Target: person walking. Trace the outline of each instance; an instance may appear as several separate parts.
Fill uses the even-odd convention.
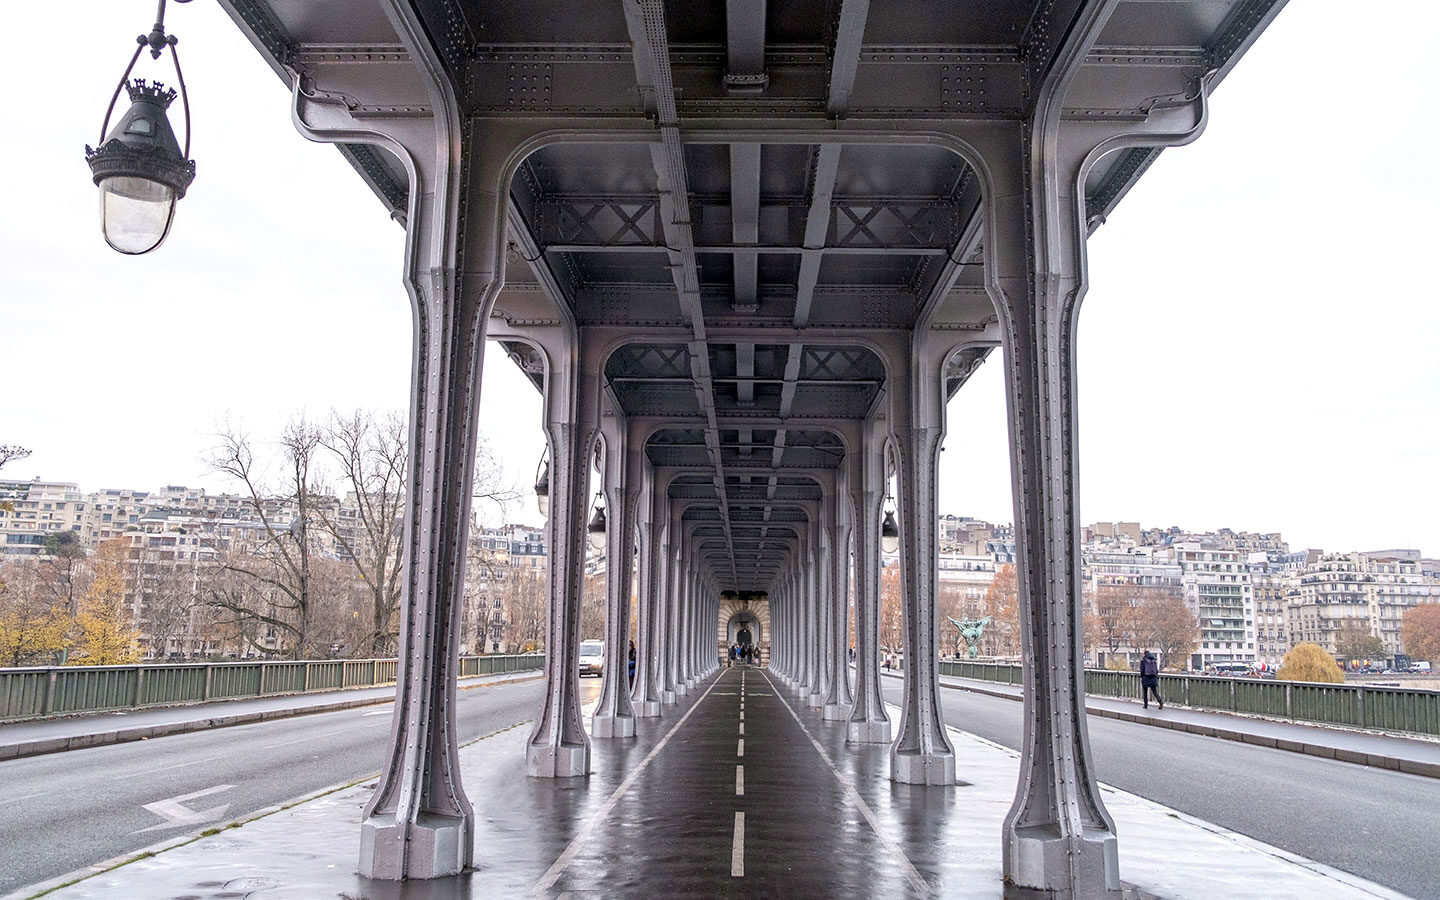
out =
[[[728,649],[728,653],[727,668],[733,667],[735,661],[737,656],[737,646],[733,644]]]
[[[1164,703],[1158,692],[1158,682],[1159,668],[1157,658],[1147,649],[1143,654],[1140,663],[1140,671],[1142,687],[1142,700],[1144,707],[1148,709],[1149,701],[1152,694],[1158,705],[1163,711]]]

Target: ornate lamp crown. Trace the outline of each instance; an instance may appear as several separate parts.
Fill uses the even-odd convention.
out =
[[[126,87],[129,97],[132,102],[146,101],[156,103],[163,109],[167,109],[179,94],[174,88],[166,88],[164,84],[158,81],[147,83],[145,79],[137,78],[127,82]]]

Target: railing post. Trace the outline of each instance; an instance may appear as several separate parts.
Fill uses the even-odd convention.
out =
[[[132,706],[134,708],[139,708],[142,704],[146,668],[143,665],[136,668],[136,673]]]
[[[312,664],[308,661],[303,664],[302,684],[301,693],[308,693],[311,679],[310,676]]]
[[[204,684],[202,700],[209,700],[212,692],[213,675],[215,664],[207,663],[205,670]]]
[[[1284,684],[1285,707],[1285,713],[1287,718],[1294,719],[1292,686],[1288,683]]]
[[[56,689],[57,675],[56,671],[53,667],[49,669],[44,697],[42,703],[42,715],[48,715],[53,711],[54,698]]]

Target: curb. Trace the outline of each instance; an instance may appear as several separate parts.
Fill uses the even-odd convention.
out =
[[[1440,764],[1418,760],[1383,756],[1306,742],[1294,741],[1235,730],[1157,718],[1120,710],[1093,708],[1087,706],[1087,715],[1095,716],[1146,725],[1274,749],[1432,778],[1440,778]],[[1023,698],[1010,693],[973,686],[941,682],[941,687],[1021,702]]]
[[[318,705],[213,716],[181,722],[158,724],[0,745],[0,761],[141,740],[159,737],[255,723],[264,721],[392,703],[394,696],[345,699]],[[524,678],[500,678],[458,686],[459,691],[503,683],[524,683],[544,676],[537,675]]]

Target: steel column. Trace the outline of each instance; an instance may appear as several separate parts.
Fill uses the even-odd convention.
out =
[[[884,436],[871,422],[866,428],[862,443],[849,460],[853,503],[856,514],[854,565],[856,586],[855,605],[856,692],[847,726],[847,741],[861,743],[889,743],[892,739],[892,728],[880,686],[880,538],[879,534],[884,494]]]

